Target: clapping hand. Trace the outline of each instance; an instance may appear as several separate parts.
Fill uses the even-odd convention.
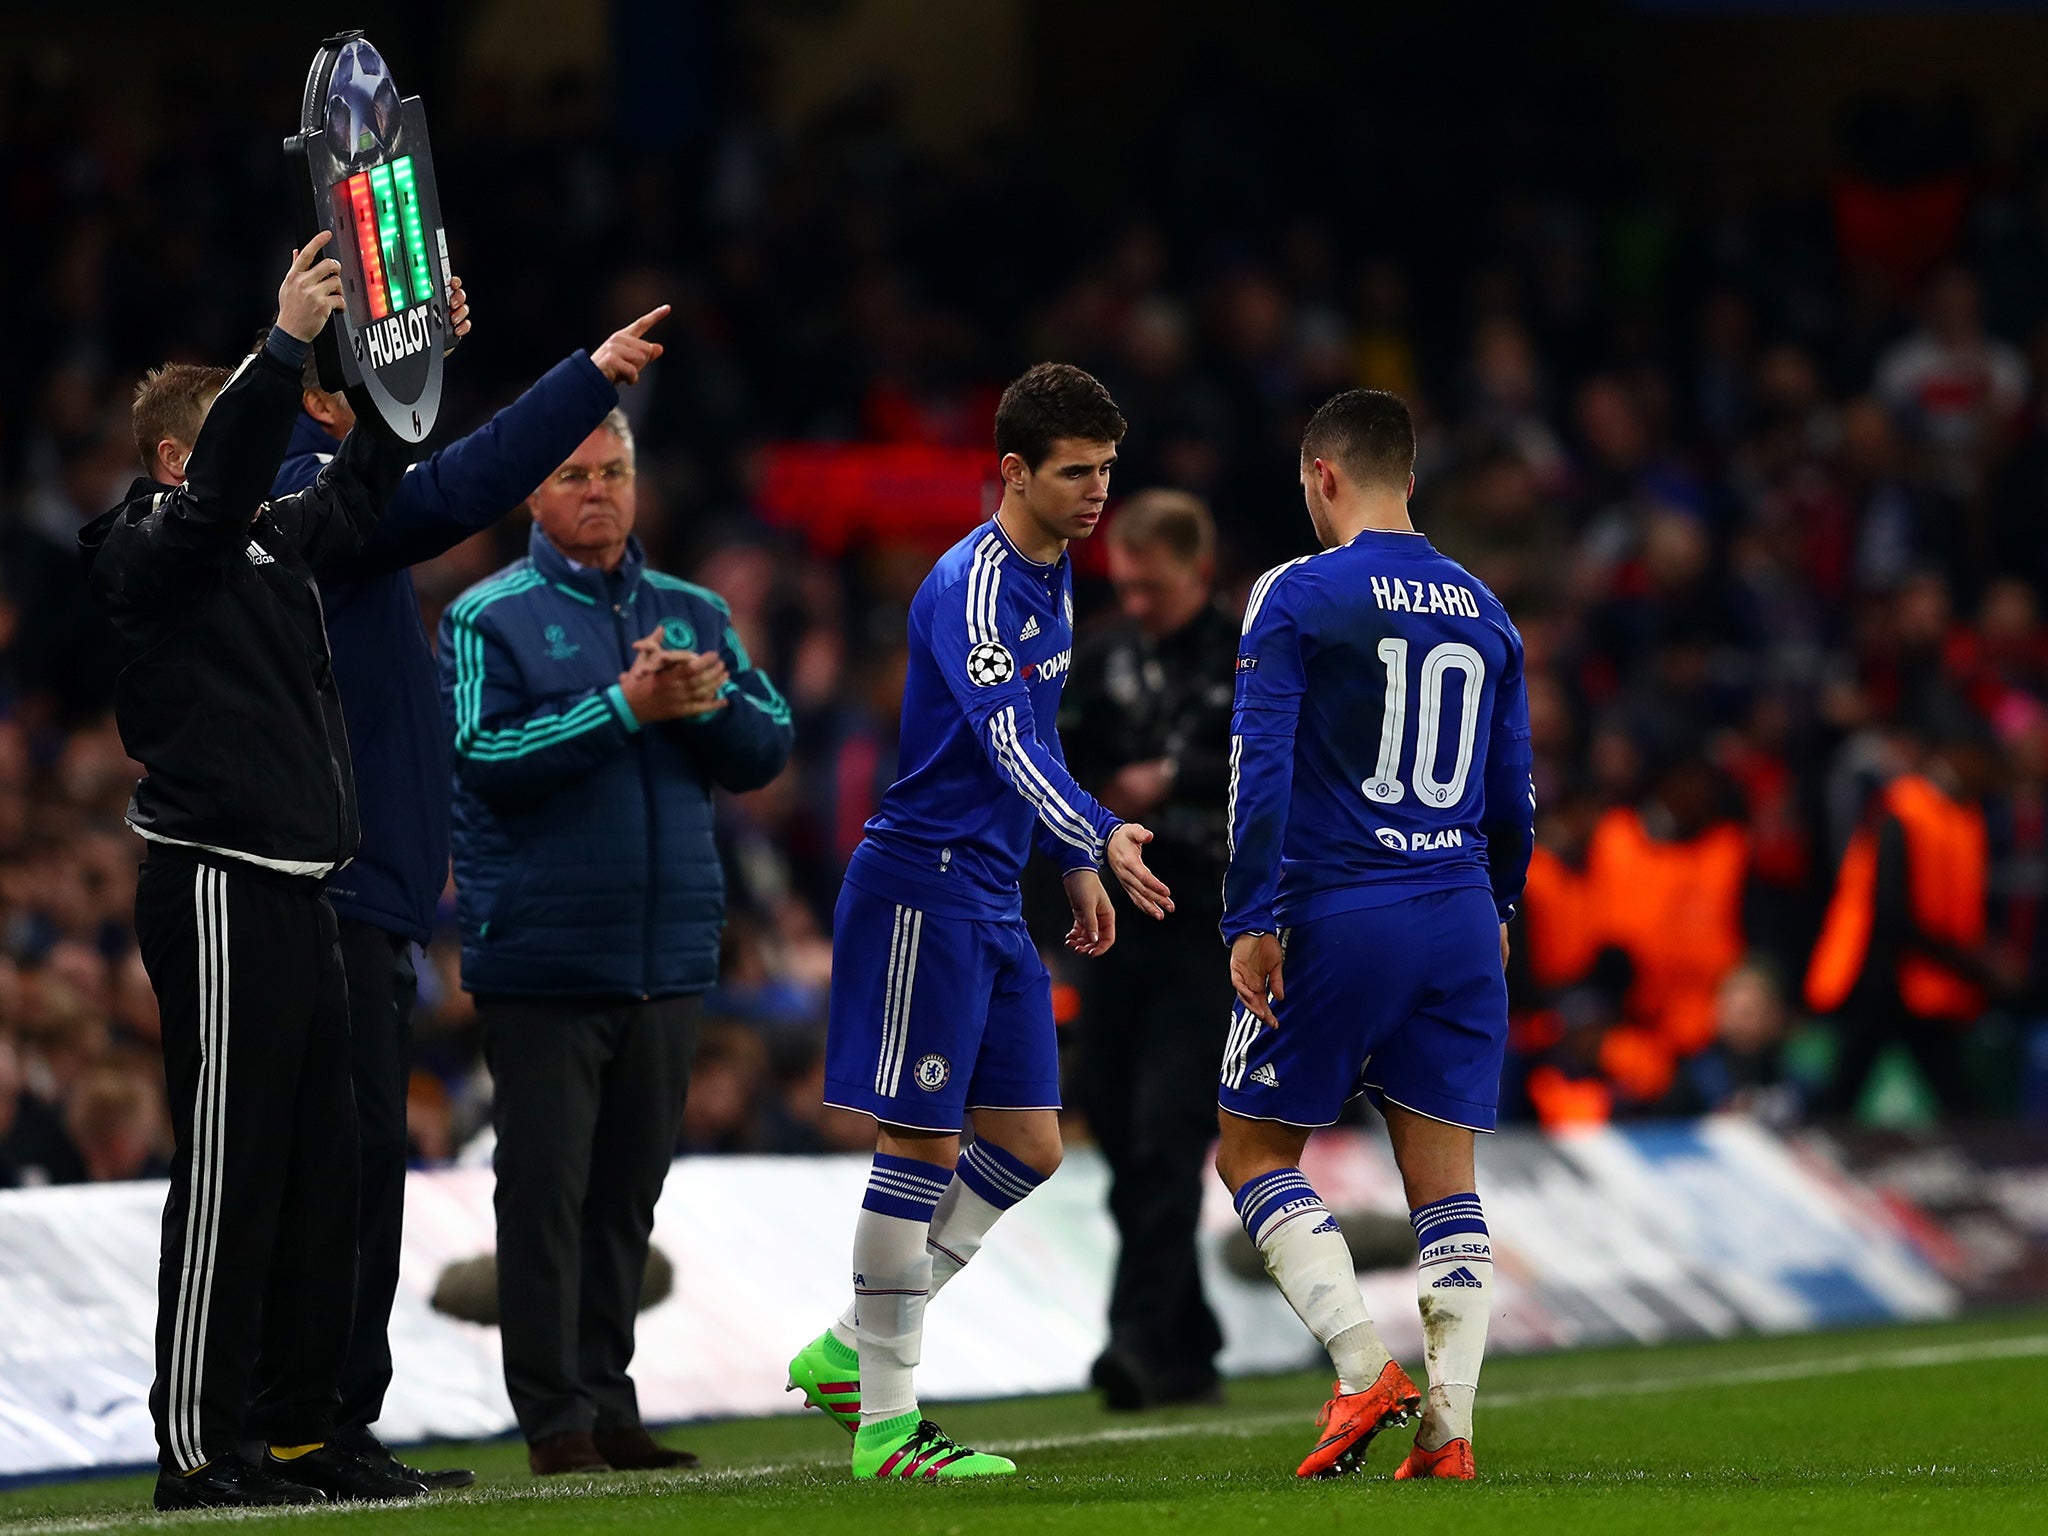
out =
[[[645,722],[695,717],[719,711],[727,706],[725,691],[730,675],[721,656],[716,651],[699,653],[665,646],[660,628],[634,642],[635,661],[629,670],[619,675],[619,685],[636,719]]]

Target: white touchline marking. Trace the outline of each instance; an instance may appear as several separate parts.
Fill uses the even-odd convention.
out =
[[[346,1504],[318,1509],[295,1508],[157,1513],[0,1522],[0,1529],[40,1536],[82,1536],[117,1530],[344,1515],[363,1517],[416,1512],[424,1508],[522,1502],[606,1499],[654,1488],[712,1483],[747,1483],[844,1464],[844,1455],[836,1454],[759,1465],[642,1476],[631,1482],[621,1480],[486,1488],[420,1503]],[[1874,1350],[1723,1371],[1580,1382],[1561,1386],[1479,1396],[1481,1408],[1517,1408],[1562,1400],[1641,1395],[1751,1385],[1880,1371],[1941,1367],[1984,1361],[2048,1357],[2048,1333],[1965,1344]],[[1196,1437],[1247,1438],[1263,1430],[1310,1423],[1306,1412],[1268,1413],[1178,1424],[1128,1426],[1061,1436],[983,1442],[987,1450],[1009,1453]]]
[[[1492,1407],[1513,1407],[1554,1400],[1623,1395],[1643,1395],[1701,1387],[1728,1387],[1863,1373],[1873,1371],[1939,1367],[1983,1361],[2048,1356],[2048,1333],[1948,1346],[1925,1346],[1864,1352],[1700,1374],[1585,1383],[1487,1397],[1482,1391],[1480,1401]]]
[[[1725,1371],[1581,1382],[1555,1387],[1489,1394],[1482,1387],[1477,1406],[1483,1409],[1516,1408],[1563,1400],[1659,1394],[1705,1388],[1733,1387],[1886,1370],[1940,1367],[1981,1361],[2048,1356],[2048,1333],[1972,1344],[1910,1347],[1792,1361]],[[1006,1452],[1068,1448],[1091,1444],[1193,1437],[1244,1437],[1258,1430],[1308,1422],[1307,1415],[1268,1413],[1218,1421],[1112,1429],[1073,1435],[990,1443],[988,1449]]]

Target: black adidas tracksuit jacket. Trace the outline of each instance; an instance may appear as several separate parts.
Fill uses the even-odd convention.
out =
[[[79,537],[94,592],[130,653],[116,690],[116,717],[126,749],[147,771],[130,804],[129,823],[151,844],[136,895],[137,938],[160,1004],[165,1065],[177,1145],[164,1220],[153,1410],[163,1467],[185,1472],[232,1451],[239,1438],[296,1446],[324,1439],[333,1423],[353,1301],[356,1157],[345,982],[322,877],[353,855],[359,835],[351,768],[315,579],[352,561],[406,466],[399,448],[371,428],[355,431],[309,490],[271,501],[269,493],[300,410],[302,345],[276,333],[219,394],[195,443],[183,486],[138,481],[123,505],[91,523]],[[246,1401],[259,1349],[268,1386],[260,1402]]]

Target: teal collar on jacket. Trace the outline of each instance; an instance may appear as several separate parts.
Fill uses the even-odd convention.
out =
[[[534,568],[552,584],[587,602],[601,603],[605,606],[630,605],[636,596],[646,562],[644,548],[636,536],[629,536],[625,552],[618,567],[609,573],[594,568],[575,564],[554,547],[535,523],[530,532],[529,557]]]

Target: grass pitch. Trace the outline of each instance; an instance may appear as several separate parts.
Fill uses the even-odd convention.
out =
[[[847,1477],[845,1436],[818,1416],[691,1425],[663,1435],[704,1455],[706,1471],[533,1481],[525,1473],[522,1447],[507,1441],[421,1451],[422,1465],[474,1464],[480,1486],[407,1506],[235,1516],[150,1514],[150,1479],[129,1477],[19,1489],[0,1494],[0,1536],[77,1536],[138,1526],[208,1526],[235,1519],[288,1522],[293,1532],[426,1536],[592,1532],[610,1536],[783,1532],[838,1536],[991,1536],[1025,1532],[1107,1533],[1398,1530],[1401,1536],[1642,1533],[2048,1532],[2048,1312],[1933,1326],[1488,1362],[1478,1421],[1479,1483],[1416,1485],[1390,1481],[1409,1433],[1385,1435],[1361,1475],[1328,1483],[1300,1483],[1291,1472],[1315,1437],[1311,1422],[1329,1386],[1326,1376],[1301,1376],[1234,1383],[1226,1407],[1108,1416],[1089,1397],[1069,1396],[941,1406],[932,1415],[969,1443],[1015,1455],[1016,1478],[950,1485],[856,1485]]]

